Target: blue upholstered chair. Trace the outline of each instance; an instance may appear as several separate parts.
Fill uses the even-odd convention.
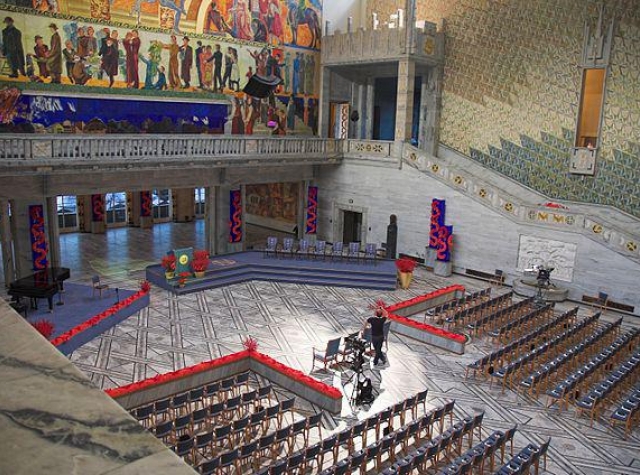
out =
[[[353,260],[357,261],[359,259],[360,249],[360,243],[358,242],[352,242],[348,244],[347,253],[347,259],[349,260]]]
[[[273,236],[271,236],[267,238],[267,244],[264,251],[264,257],[275,256],[276,254],[278,242],[278,238]]]
[[[316,241],[315,244],[313,254],[315,259],[319,258],[317,257],[322,257],[323,261],[326,257],[326,242],[324,241]]]
[[[326,347],[324,351],[318,351],[314,346],[313,351],[313,365],[311,371],[313,371],[317,360],[318,361],[322,362],[326,371],[327,365],[333,362],[335,362],[339,351],[341,338],[340,337],[335,339],[329,340]]]
[[[343,254],[343,249],[344,247],[343,242],[339,241],[338,242],[334,242],[332,246],[332,250],[331,254],[332,260],[336,258],[337,257],[342,258]]]

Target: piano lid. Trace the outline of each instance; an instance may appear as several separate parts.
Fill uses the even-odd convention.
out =
[[[27,288],[40,288],[54,286],[59,282],[68,279],[70,276],[70,269],[62,267],[52,267],[46,269],[35,272],[35,273],[17,280],[10,284],[10,289]]]

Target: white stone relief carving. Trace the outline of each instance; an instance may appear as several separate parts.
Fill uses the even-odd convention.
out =
[[[551,275],[551,280],[559,280],[569,282],[573,281],[573,276],[575,265],[577,244],[545,239],[526,235],[521,235],[519,249],[517,269],[522,272],[535,266],[542,265],[555,268]]]

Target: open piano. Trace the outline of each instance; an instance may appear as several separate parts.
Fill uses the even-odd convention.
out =
[[[37,299],[46,298],[48,301],[50,311],[53,311],[53,298],[58,292],[63,290],[63,281],[70,277],[70,269],[63,267],[53,267],[37,271],[33,274],[10,283],[8,291],[9,295],[19,300],[21,297],[27,297],[31,299],[33,309],[37,307]]]

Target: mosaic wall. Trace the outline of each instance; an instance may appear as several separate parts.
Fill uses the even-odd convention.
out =
[[[611,65],[607,79],[601,143],[595,177],[569,176],[569,149],[573,146],[581,78],[579,65],[582,55],[584,23],[588,19],[594,27],[598,17],[598,2],[594,0],[487,1],[465,0],[418,0],[417,17],[445,25],[446,41],[445,77],[440,137],[443,143],[553,198],[612,205],[640,217],[640,90],[640,3],[636,0],[605,0],[605,25],[614,17],[615,23]],[[378,0],[369,6],[368,17],[372,11],[387,11],[389,2]]]
[[[299,194],[299,183],[275,183],[271,184],[246,185],[246,212],[261,217],[274,219],[285,222],[293,223],[297,223],[297,217]]]

